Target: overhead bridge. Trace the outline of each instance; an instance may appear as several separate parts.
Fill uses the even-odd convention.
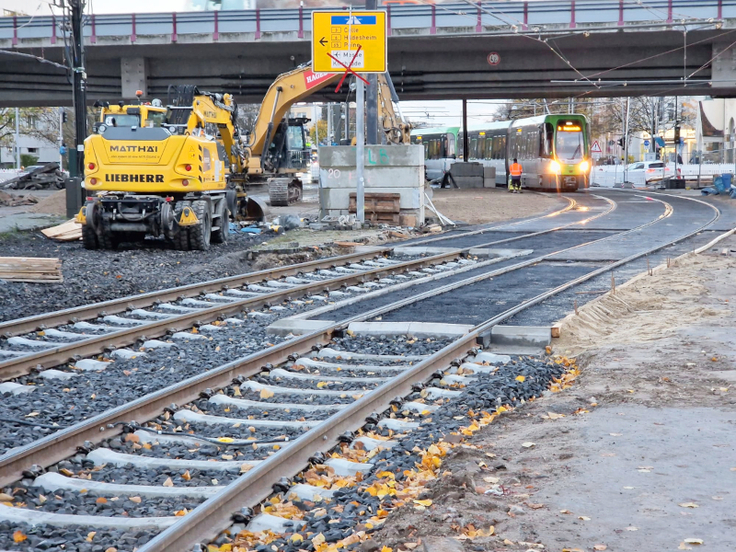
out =
[[[542,2],[460,2],[447,4],[392,6],[388,10],[390,72],[402,99],[561,97],[582,94],[597,96],[700,94],[726,97],[736,95],[736,0],[563,0]],[[275,10],[258,10],[141,14],[87,15],[85,19],[86,67],[89,101],[97,99],[133,98],[136,89],[144,90],[146,97],[164,97],[169,84],[197,84],[201,89],[232,92],[239,102],[259,102],[277,75],[310,59],[311,9]],[[0,17],[0,106],[70,105],[71,89],[66,70],[46,61],[64,65],[67,23],[60,17]],[[329,90],[323,90],[319,99],[340,99]]]

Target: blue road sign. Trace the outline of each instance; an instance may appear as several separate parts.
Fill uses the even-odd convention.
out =
[[[377,19],[375,15],[371,16],[331,16],[331,25],[377,25]]]
[[[650,145],[650,141],[645,139],[643,143],[645,147],[649,147]]]

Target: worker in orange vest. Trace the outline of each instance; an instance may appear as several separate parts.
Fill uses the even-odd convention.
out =
[[[516,158],[514,158],[512,163],[509,168],[510,178],[509,191],[512,192],[521,193],[521,184],[522,166],[518,162]]]

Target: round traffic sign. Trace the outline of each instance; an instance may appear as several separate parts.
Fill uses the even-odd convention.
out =
[[[500,64],[501,58],[499,53],[495,52],[488,53],[487,60],[490,66],[496,66]]]
[[[648,140],[644,140],[643,144],[645,147],[649,147],[650,145],[650,141]]]

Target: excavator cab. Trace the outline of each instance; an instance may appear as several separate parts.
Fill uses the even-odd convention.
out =
[[[306,133],[305,124],[310,120],[306,118],[290,118],[284,120],[280,123],[268,148],[268,153],[264,162],[264,167],[270,172],[276,172],[291,173],[300,172],[307,169],[311,153],[310,149],[306,144]]]

